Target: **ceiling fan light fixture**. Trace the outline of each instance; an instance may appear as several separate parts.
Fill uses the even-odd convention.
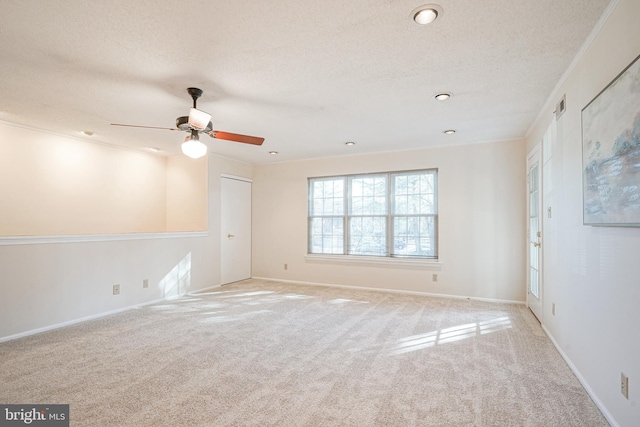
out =
[[[197,131],[192,131],[191,135],[186,137],[185,142],[181,145],[182,153],[191,158],[196,159],[206,155],[208,149],[206,145],[199,141],[199,137]]]
[[[206,129],[212,117],[211,115],[203,111],[196,108],[190,108],[189,116],[188,120],[188,124],[194,128],[201,130]]]
[[[442,15],[443,11],[442,7],[436,4],[425,4],[414,9],[411,13],[412,20],[417,24],[422,26],[430,24]]]
[[[192,158],[198,158],[203,156],[207,153],[208,147],[199,141],[199,134],[204,133],[211,137],[216,139],[260,146],[264,143],[264,138],[215,130],[211,121],[211,115],[197,108],[196,102],[203,92],[201,89],[191,87],[186,90],[192,98],[193,102],[193,106],[190,110],[189,116],[181,116],[176,119],[175,127],[171,128],[117,123],[111,123],[112,126],[118,126],[150,129],[175,130],[183,131],[189,133],[181,147],[184,154]]]

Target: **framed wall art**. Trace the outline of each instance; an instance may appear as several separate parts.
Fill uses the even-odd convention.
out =
[[[582,127],[583,221],[584,225],[605,226],[640,226],[640,55],[588,104],[582,110]]]

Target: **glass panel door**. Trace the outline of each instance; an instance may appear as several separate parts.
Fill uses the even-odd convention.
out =
[[[541,225],[542,221],[541,216],[542,205],[541,194],[540,151],[538,146],[527,159],[528,206],[527,241],[528,269],[527,280],[527,304],[537,318],[541,321],[542,311],[542,285],[541,262],[541,246],[542,232]]]

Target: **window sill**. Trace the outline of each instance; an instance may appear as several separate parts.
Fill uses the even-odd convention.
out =
[[[305,262],[336,264],[367,265],[391,267],[424,269],[429,270],[441,270],[443,264],[440,260],[411,258],[391,257],[379,257],[365,256],[343,255],[326,255],[309,254],[305,255]]]

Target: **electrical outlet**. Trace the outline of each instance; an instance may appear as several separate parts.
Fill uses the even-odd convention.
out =
[[[284,270],[288,270],[288,265],[286,262],[284,265]]]
[[[552,315],[556,316],[555,315],[556,311],[556,307],[555,303],[552,303]]]
[[[148,288],[149,284],[148,283],[148,279],[144,279],[143,282],[143,288]]]
[[[621,392],[626,399],[629,399],[629,380],[627,376],[623,373],[621,373]]]
[[[432,280],[433,282],[437,282],[438,280],[438,275],[434,273],[433,275],[432,273]]]
[[[115,284],[114,286],[113,284],[113,295],[119,295],[120,293],[120,286],[119,284]]]

